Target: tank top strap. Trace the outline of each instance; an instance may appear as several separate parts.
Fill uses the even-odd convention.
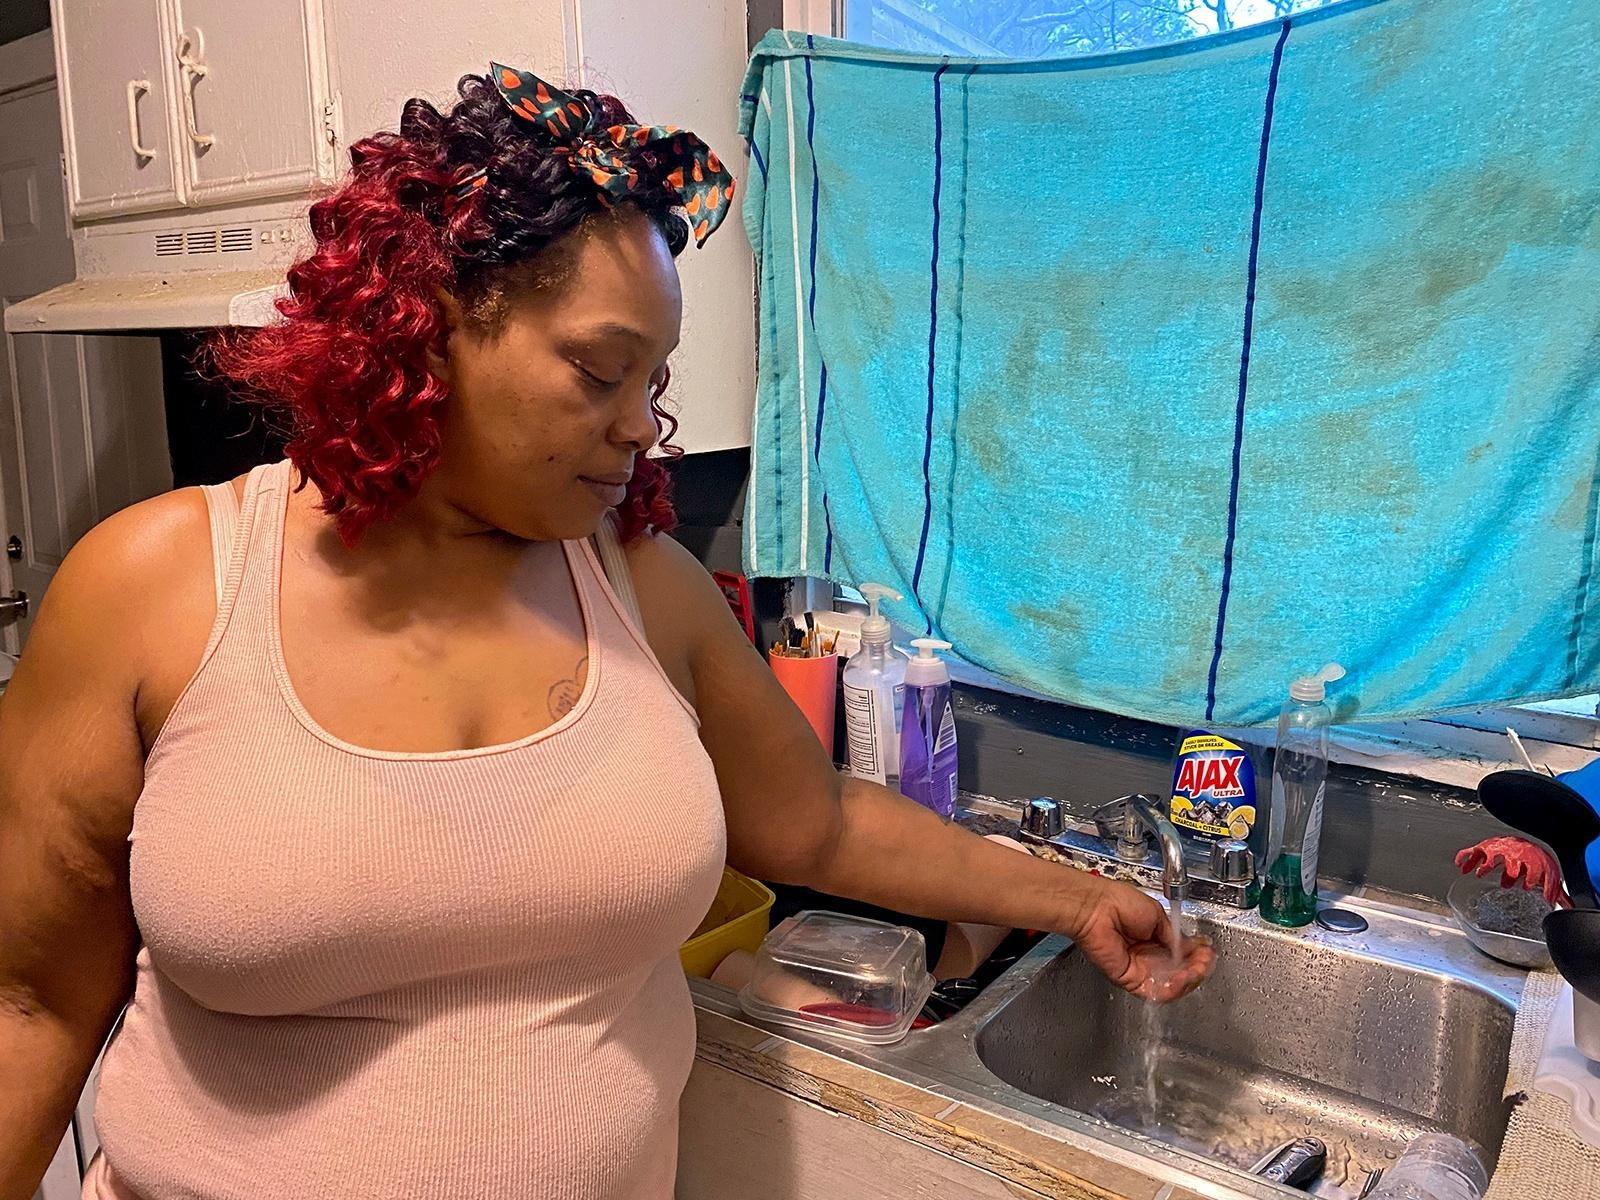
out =
[[[675,685],[655,654],[646,636],[625,553],[611,533],[611,541],[615,551],[608,562],[600,556],[608,531],[603,527],[596,539],[563,542],[576,586],[584,593],[585,605],[597,625],[595,632],[599,641],[609,653],[629,653],[642,661],[646,669],[657,675],[691,718],[699,725],[698,714],[692,704]],[[627,599],[620,593],[626,588]]]
[[[225,602],[234,541],[238,526],[239,505],[232,481],[202,487],[202,492],[207,508],[212,550],[213,575],[217,611],[221,610]]]
[[[623,613],[638,629],[643,630],[643,621],[629,565],[612,515],[608,512],[595,536],[594,543],[604,576],[620,603]]]
[[[282,522],[282,487],[274,484],[286,484],[291,465],[287,461],[254,467],[247,477],[242,500],[235,497],[231,482],[204,488],[210,526],[217,593],[216,615],[201,665],[209,659],[223,639],[248,583],[264,563],[269,569],[272,563],[268,548],[272,538],[274,518]],[[278,497],[279,510],[275,515],[270,504]]]

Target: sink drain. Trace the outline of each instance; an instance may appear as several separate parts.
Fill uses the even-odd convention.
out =
[[[1368,921],[1359,914],[1353,911],[1336,907],[1328,907],[1319,911],[1315,919],[1319,926],[1331,932],[1346,934],[1365,932],[1369,927]]]

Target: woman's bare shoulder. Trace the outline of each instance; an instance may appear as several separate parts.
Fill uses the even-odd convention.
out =
[[[76,654],[124,665],[135,685],[168,655],[188,659],[197,630],[202,649],[215,607],[209,523],[205,498],[199,488],[184,488],[152,497],[113,514],[80,539],[58,569],[41,604],[29,644],[72,640]]]

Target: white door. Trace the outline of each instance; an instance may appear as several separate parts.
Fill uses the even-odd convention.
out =
[[[174,0],[173,54],[178,80],[182,154],[190,203],[196,204],[302,193],[333,172],[324,106],[327,100],[325,45],[320,21],[311,21],[307,10],[321,8],[304,0]],[[373,10],[375,20],[400,19],[380,6]]]
[[[63,90],[69,185],[73,212],[80,218],[177,207],[177,171],[171,139],[170,47],[163,30],[160,0],[54,0],[52,7],[58,58],[58,77]]]
[[[158,342],[152,337],[83,337],[55,334],[6,335],[0,343],[0,539],[7,553],[0,560],[0,595],[21,591],[29,598],[28,614],[19,620],[14,607],[0,611],[0,651],[19,652],[40,597],[70,546],[100,520],[121,507],[171,487]],[[75,271],[60,173],[61,140],[55,85],[49,83],[0,94],[0,308],[72,279]]]

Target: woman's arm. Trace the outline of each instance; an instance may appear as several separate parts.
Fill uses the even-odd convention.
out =
[[[1161,906],[1137,889],[1009,850],[948,822],[895,792],[838,775],[808,724],[734,621],[719,591],[697,562],[673,542],[662,539],[632,555],[648,620],[653,612],[672,613],[670,638],[689,663],[704,744],[715,766],[728,822],[730,863],[750,874],[777,882],[798,884],[930,918],[1066,932],[1116,984],[1154,999],[1173,999],[1200,983],[1215,961],[1209,947],[1189,942],[1183,966],[1172,970],[1165,947],[1169,924]]]
[[[119,515],[84,538],[55,576],[14,677],[0,702],[0,1107],[0,1200],[30,1198],[62,1136],[91,1066],[130,990],[138,939],[128,893],[128,833],[143,774],[143,748],[135,711],[146,646],[136,614],[165,591],[176,558],[164,536],[174,520],[195,520],[171,503]],[[170,651],[182,641],[170,627],[150,644]]]

